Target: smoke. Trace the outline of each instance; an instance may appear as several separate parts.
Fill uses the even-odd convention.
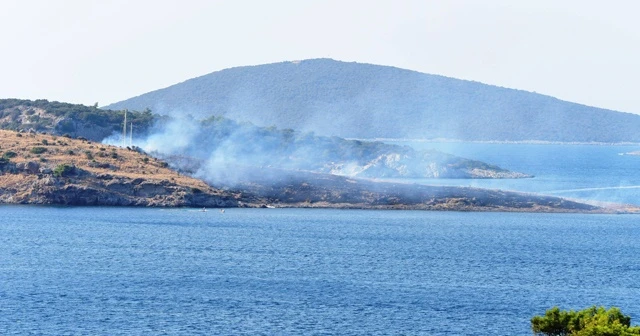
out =
[[[311,132],[297,132],[291,129],[279,129],[275,127],[259,127],[248,122],[239,122],[221,117],[210,117],[200,121],[188,115],[181,117],[162,117],[144,136],[140,134],[133,137],[133,145],[141,148],[145,151],[168,162],[171,167],[181,172],[204,180],[212,184],[232,187],[239,183],[281,181],[289,176],[306,172],[373,178],[434,178],[438,177],[461,178],[472,177],[470,172],[478,169],[499,174],[510,174],[497,167],[488,165],[481,162],[468,160],[435,151],[416,151],[410,147],[368,141],[348,140],[337,137],[318,136]],[[121,134],[115,134],[104,142],[116,145],[122,145]]]
[[[163,126],[160,132],[153,133],[140,142],[138,146],[149,152],[157,152],[166,155],[172,155],[189,151],[193,145],[194,138],[200,131],[199,123],[194,119],[189,116],[184,118],[173,118],[172,121]]]

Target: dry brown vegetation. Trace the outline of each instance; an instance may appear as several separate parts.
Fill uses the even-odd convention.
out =
[[[16,163],[32,161],[38,162],[41,167],[53,169],[62,164],[68,164],[95,174],[108,174],[115,177],[121,177],[133,179],[140,178],[148,180],[165,180],[176,184],[199,189],[203,191],[213,191],[215,190],[200,180],[179,174],[167,167],[165,163],[148,155],[130,149],[107,145],[95,142],[45,134],[19,133],[12,131],[0,130],[0,156],[10,151],[15,152],[17,155],[9,160]],[[5,174],[1,179],[3,183],[18,183],[16,179],[21,180],[30,176],[26,175],[11,175]],[[34,153],[34,148],[43,148],[47,150],[40,154]]]

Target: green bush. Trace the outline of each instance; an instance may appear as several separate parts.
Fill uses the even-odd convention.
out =
[[[37,147],[33,147],[30,149],[30,153],[35,154],[41,154],[47,151],[48,150],[44,147],[43,147],[35,146]]]
[[[561,311],[558,307],[554,307],[546,311],[544,316],[536,316],[531,319],[531,326],[532,330],[535,335],[557,336],[627,336],[640,335],[640,327],[630,325],[631,318],[625,315],[617,308],[613,307],[607,310],[603,307],[596,307],[595,306],[579,311]]]
[[[17,156],[17,153],[13,151],[8,151],[4,153],[2,157],[6,159],[8,159],[13,158]]]
[[[54,176],[59,177],[63,177],[71,175],[75,170],[75,168],[73,165],[65,164],[59,164],[53,171]]]

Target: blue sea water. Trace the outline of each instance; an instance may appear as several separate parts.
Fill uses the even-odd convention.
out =
[[[280,209],[229,209],[225,212],[178,209],[0,206],[0,335],[530,335],[530,318],[557,304],[564,309],[580,309],[593,305],[617,306],[637,324],[640,320],[640,221],[638,215],[608,215]],[[631,146],[574,146],[552,145],[440,144],[442,150],[536,175],[532,180],[458,180],[417,182],[493,187],[638,204],[638,157],[617,154],[638,149]]]
[[[640,244],[640,222],[635,215],[605,215],[284,209],[228,209],[224,214],[214,211],[119,208],[73,208],[0,206],[0,335],[469,335],[530,335],[529,319],[555,305],[578,310],[592,305],[617,306],[637,321],[640,317]]]

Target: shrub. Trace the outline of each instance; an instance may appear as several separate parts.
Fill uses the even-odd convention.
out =
[[[71,175],[75,170],[75,168],[73,165],[65,164],[59,164],[53,171],[53,175],[57,177],[63,177]]]
[[[30,149],[30,153],[35,154],[41,154],[47,151],[47,149],[43,147],[35,146],[37,147],[33,147]]]
[[[49,143],[47,139],[43,139],[42,142],[42,144],[46,146],[47,145],[49,145]]]
[[[85,155],[87,159],[92,160],[94,159],[93,154],[92,155],[91,151],[87,151],[89,150],[85,151]]]
[[[2,157],[8,159],[13,158],[17,156],[17,153],[13,151],[8,151],[4,153]]]

